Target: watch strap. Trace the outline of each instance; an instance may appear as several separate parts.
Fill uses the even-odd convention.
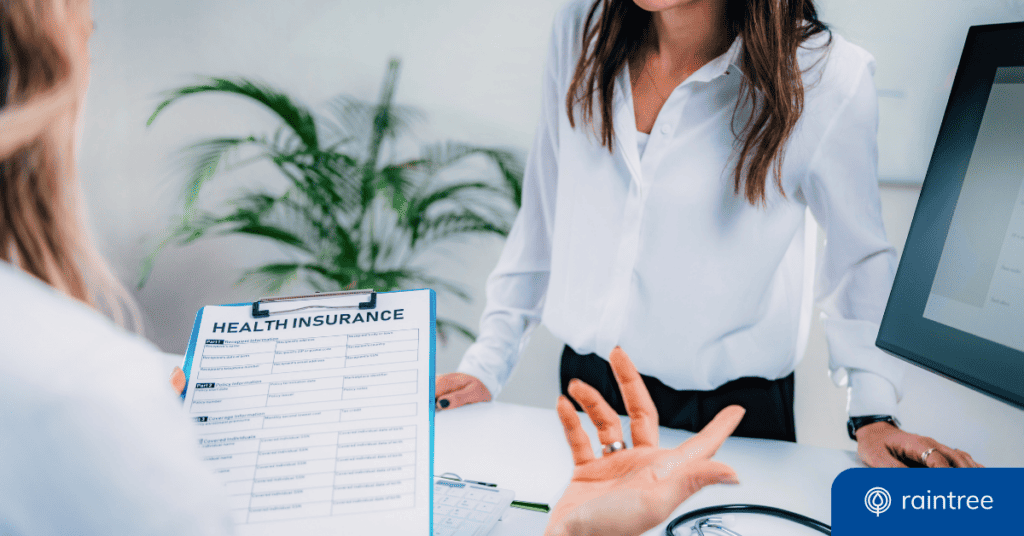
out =
[[[887,422],[897,427],[901,426],[895,418],[890,415],[869,415],[867,416],[850,417],[847,423],[848,434],[850,438],[856,441],[856,431],[866,425],[878,422]]]

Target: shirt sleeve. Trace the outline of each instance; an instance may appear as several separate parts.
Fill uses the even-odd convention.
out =
[[[6,521],[17,534],[191,535],[224,536],[234,532],[221,485],[200,458],[193,429],[167,382],[161,355],[147,344],[117,345],[108,338],[107,350],[118,353],[124,366],[112,370],[107,366],[95,371],[81,367],[74,372],[55,370],[49,386],[0,382],[4,389],[0,397],[0,459],[5,461],[0,468],[0,534]]]
[[[849,391],[848,413],[852,416],[880,414],[894,415],[901,393],[904,364],[879,349],[874,344],[894,276],[897,258],[896,251],[887,240],[882,220],[877,173],[878,151],[877,147],[878,105],[873,79],[874,61],[866,53],[855,62],[847,55],[841,55],[839,66],[828,67],[844,73],[826,76],[819,91],[832,93],[834,98],[820,98],[816,108],[804,111],[826,118],[818,146],[812,157],[801,191],[814,216],[826,232],[826,243],[817,271],[815,294],[822,311],[830,357],[829,363],[832,379],[840,386],[848,379]],[[845,90],[829,91],[828,86]],[[859,66],[844,69],[843,64]]]
[[[540,321],[549,278],[558,171],[558,128],[564,95],[560,83],[565,51],[569,45],[561,29],[566,18],[564,10],[556,19],[543,75],[541,114],[534,141],[525,166],[521,206],[496,267],[489,276],[486,287],[486,305],[480,322],[478,339],[467,350],[457,370],[476,377],[482,381],[493,397],[497,396],[519,359],[532,331]]]

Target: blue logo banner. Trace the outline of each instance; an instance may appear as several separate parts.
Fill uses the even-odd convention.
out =
[[[1019,513],[1024,505],[1024,468],[948,469],[864,469],[848,469],[837,477],[832,486],[832,527],[834,536],[871,536],[970,533],[981,528],[987,533],[1024,534]]]

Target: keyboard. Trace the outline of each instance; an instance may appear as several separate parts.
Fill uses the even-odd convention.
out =
[[[485,536],[490,532],[514,499],[514,491],[435,477],[433,497],[433,536]]]

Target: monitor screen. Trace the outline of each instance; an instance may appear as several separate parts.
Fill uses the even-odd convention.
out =
[[[970,31],[945,114],[877,342],[884,350],[1017,406],[1024,407],[1024,23],[973,27]]]
[[[1024,212],[1024,75],[1024,66],[1014,67],[998,67],[956,205],[924,312],[924,317],[1024,352]]]

